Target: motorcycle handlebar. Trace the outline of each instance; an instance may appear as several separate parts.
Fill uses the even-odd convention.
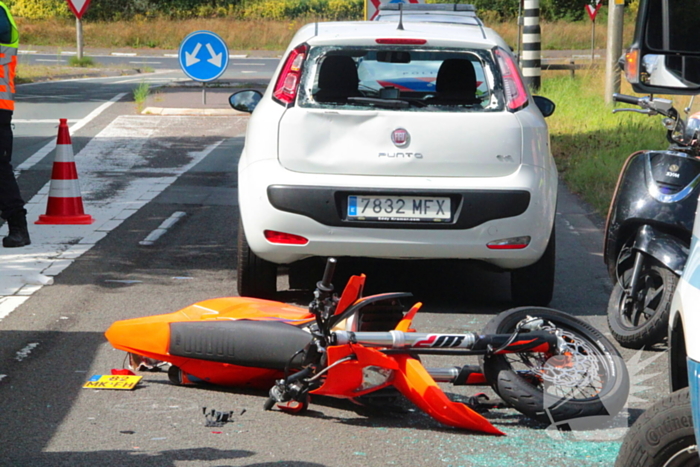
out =
[[[625,95],[624,94],[614,93],[613,96],[613,100],[617,102],[621,102],[635,105],[639,106],[640,104],[640,99],[637,97]]]
[[[317,284],[318,288],[323,291],[330,292],[334,289],[331,282],[333,277],[337,262],[337,258],[328,258],[322,280]]]

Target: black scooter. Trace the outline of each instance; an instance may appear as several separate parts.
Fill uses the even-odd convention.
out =
[[[670,147],[664,151],[645,150],[633,153],[623,165],[607,218],[604,248],[604,258],[614,285],[608,305],[608,324],[615,339],[624,347],[637,349],[663,341],[667,331],[669,310],[676,285],[685,265],[688,256],[694,219],[700,191],[700,161],[698,157],[698,131],[700,121],[692,117],[685,123],[670,100],[650,97],[637,97],[614,94],[615,101],[636,105],[641,109],[615,109],[614,112],[629,111],[650,115],[662,114]]]

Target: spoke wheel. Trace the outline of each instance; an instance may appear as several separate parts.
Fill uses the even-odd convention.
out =
[[[491,355],[482,358],[482,369],[488,382],[505,402],[529,417],[548,424],[553,424],[562,429],[582,428],[587,429],[595,428],[608,424],[623,407],[628,395],[629,383],[627,372],[621,357],[614,345],[593,327],[573,316],[549,308],[523,307],[502,312],[491,320],[483,330],[482,334],[507,334],[514,331],[518,323],[529,316],[542,319],[545,324],[544,329],[558,335],[563,341],[563,351],[556,355],[539,352],[528,352]],[[526,338],[527,332],[522,332],[519,337]]]

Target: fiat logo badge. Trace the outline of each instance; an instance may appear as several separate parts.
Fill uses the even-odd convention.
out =
[[[410,143],[410,135],[406,130],[402,128],[398,128],[392,132],[391,137],[392,141],[394,145],[400,148],[407,147]]]

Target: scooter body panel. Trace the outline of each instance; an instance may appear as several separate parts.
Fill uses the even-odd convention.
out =
[[[685,266],[689,251],[688,247],[680,240],[676,237],[662,232],[649,225],[644,225],[638,230],[633,249],[648,254],[679,276],[681,275]]]
[[[625,243],[636,235],[641,226],[649,225],[657,231],[676,238],[685,246],[689,245],[698,197],[700,190],[700,161],[680,151],[640,151],[630,156],[621,172],[607,219],[604,256],[610,276],[616,280],[616,269],[618,254]]]

